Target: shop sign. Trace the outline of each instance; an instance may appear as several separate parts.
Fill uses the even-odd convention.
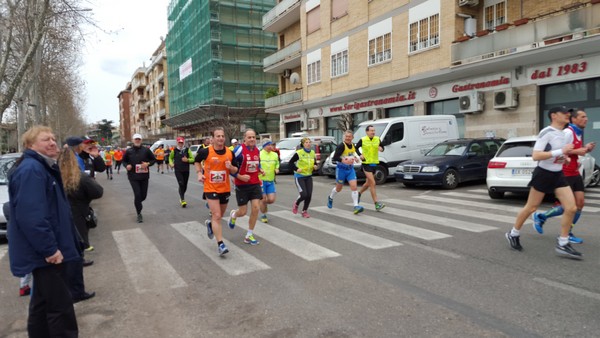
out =
[[[293,113],[289,114],[283,115],[283,120],[284,122],[288,122],[299,121],[301,118],[301,113]]]
[[[545,82],[562,81],[566,79],[578,78],[587,75],[590,71],[590,63],[585,60],[578,60],[569,62],[556,64],[543,67],[533,68],[529,69],[528,78],[533,82]]]
[[[506,85],[510,84],[510,77],[501,76],[500,77],[492,80],[486,81],[474,82],[466,84],[454,84],[452,87],[452,93],[458,93],[475,90],[484,90],[490,88]]]
[[[366,110],[367,108],[376,107],[402,102],[415,100],[416,96],[416,92],[411,90],[406,94],[397,93],[395,96],[385,97],[386,98],[373,99],[362,101],[357,101],[353,103],[346,103],[342,105],[338,106],[330,107],[330,112],[338,112],[356,110]]]

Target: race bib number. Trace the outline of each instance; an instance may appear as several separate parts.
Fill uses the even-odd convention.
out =
[[[209,178],[211,183],[224,183],[226,178],[226,171],[210,171],[209,174]]]
[[[149,171],[148,167],[144,168],[141,164],[136,164],[135,167],[135,172],[138,173],[148,173]]]
[[[259,165],[259,161],[247,161],[246,168],[246,172],[249,173],[253,173],[258,171]]]

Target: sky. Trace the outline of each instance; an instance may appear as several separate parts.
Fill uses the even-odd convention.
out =
[[[89,124],[103,119],[112,120],[115,126],[119,124],[119,107],[117,95],[124,89],[137,68],[150,64],[150,58],[161,42],[160,37],[166,37],[167,31],[167,8],[170,0],[88,0],[82,2],[82,7],[93,9],[89,13],[98,27],[86,26],[86,43],[83,49],[82,65],[79,72],[86,85],[86,103],[84,113]]]

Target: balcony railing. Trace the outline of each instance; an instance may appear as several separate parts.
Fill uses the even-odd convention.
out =
[[[158,113],[159,117],[162,117],[166,115],[166,110],[167,109],[164,108],[160,109]]]
[[[302,53],[301,46],[301,41],[299,40],[272,54],[263,59],[263,66],[266,72],[280,73],[279,68],[285,69],[289,69],[297,67],[301,64],[301,57]]]
[[[262,21],[264,30],[272,32],[280,32],[282,28],[285,28],[294,23],[300,20],[300,8],[301,0],[283,0],[267,13],[263,17]]]
[[[302,100],[302,89],[290,92],[278,95],[279,96],[272,97],[265,100],[265,108],[269,108],[288,104],[298,102]]]
[[[498,31],[460,43],[456,43],[451,46],[452,65],[468,64],[479,61],[525,51],[534,48],[542,47],[559,42],[564,42],[600,34],[600,6],[594,5],[544,19],[537,20],[520,26],[516,26],[502,31]]]

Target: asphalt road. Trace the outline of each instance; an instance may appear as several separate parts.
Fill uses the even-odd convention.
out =
[[[97,292],[96,298],[75,305],[82,337],[464,337],[600,337],[600,282],[600,235],[595,224],[600,207],[600,189],[589,189],[588,204],[576,232],[586,242],[578,246],[585,256],[581,262],[559,257],[554,252],[555,238],[559,230],[558,220],[549,221],[544,235],[537,234],[529,222],[522,230],[523,253],[510,250],[504,237],[525,199],[517,196],[498,201],[488,199],[484,184],[464,185],[453,191],[425,188],[407,189],[392,181],[378,188],[379,197],[388,207],[377,213],[369,196],[363,196],[364,214],[353,215],[348,186],[336,198],[333,209],[326,209],[326,197],[333,186],[333,179],[316,176],[310,220],[291,214],[291,203],[298,194],[289,175],[278,177],[278,200],[270,209],[270,224],[258,223],[255,233],[261,245],[251,246],[242,243],[248,218],[240,218],[234,231],[225,226],[224,235],[231,252],[224,258],[218,257],[216,243],[206,238],[204,223],[209,214],[201,199],[201,185],[191,180],[185,209],[179,208],[176,182],[172,173],[159,174],[152,172],[149,196],[144,205],[144,224],[136,223],[131,188],[123,173],[110,182],[100,173],[97,180],[105,187],[105,197],[92,203],[99,215],[99,225],[90,235],[95,251],[86,255],[96,263],[85,269],[87,290]],[[28,299],[18,296],[18,279],[10,275],[5,243],[0,246],[0,337],[25,337]],[[233,196],[228,211],[235,204]]]

